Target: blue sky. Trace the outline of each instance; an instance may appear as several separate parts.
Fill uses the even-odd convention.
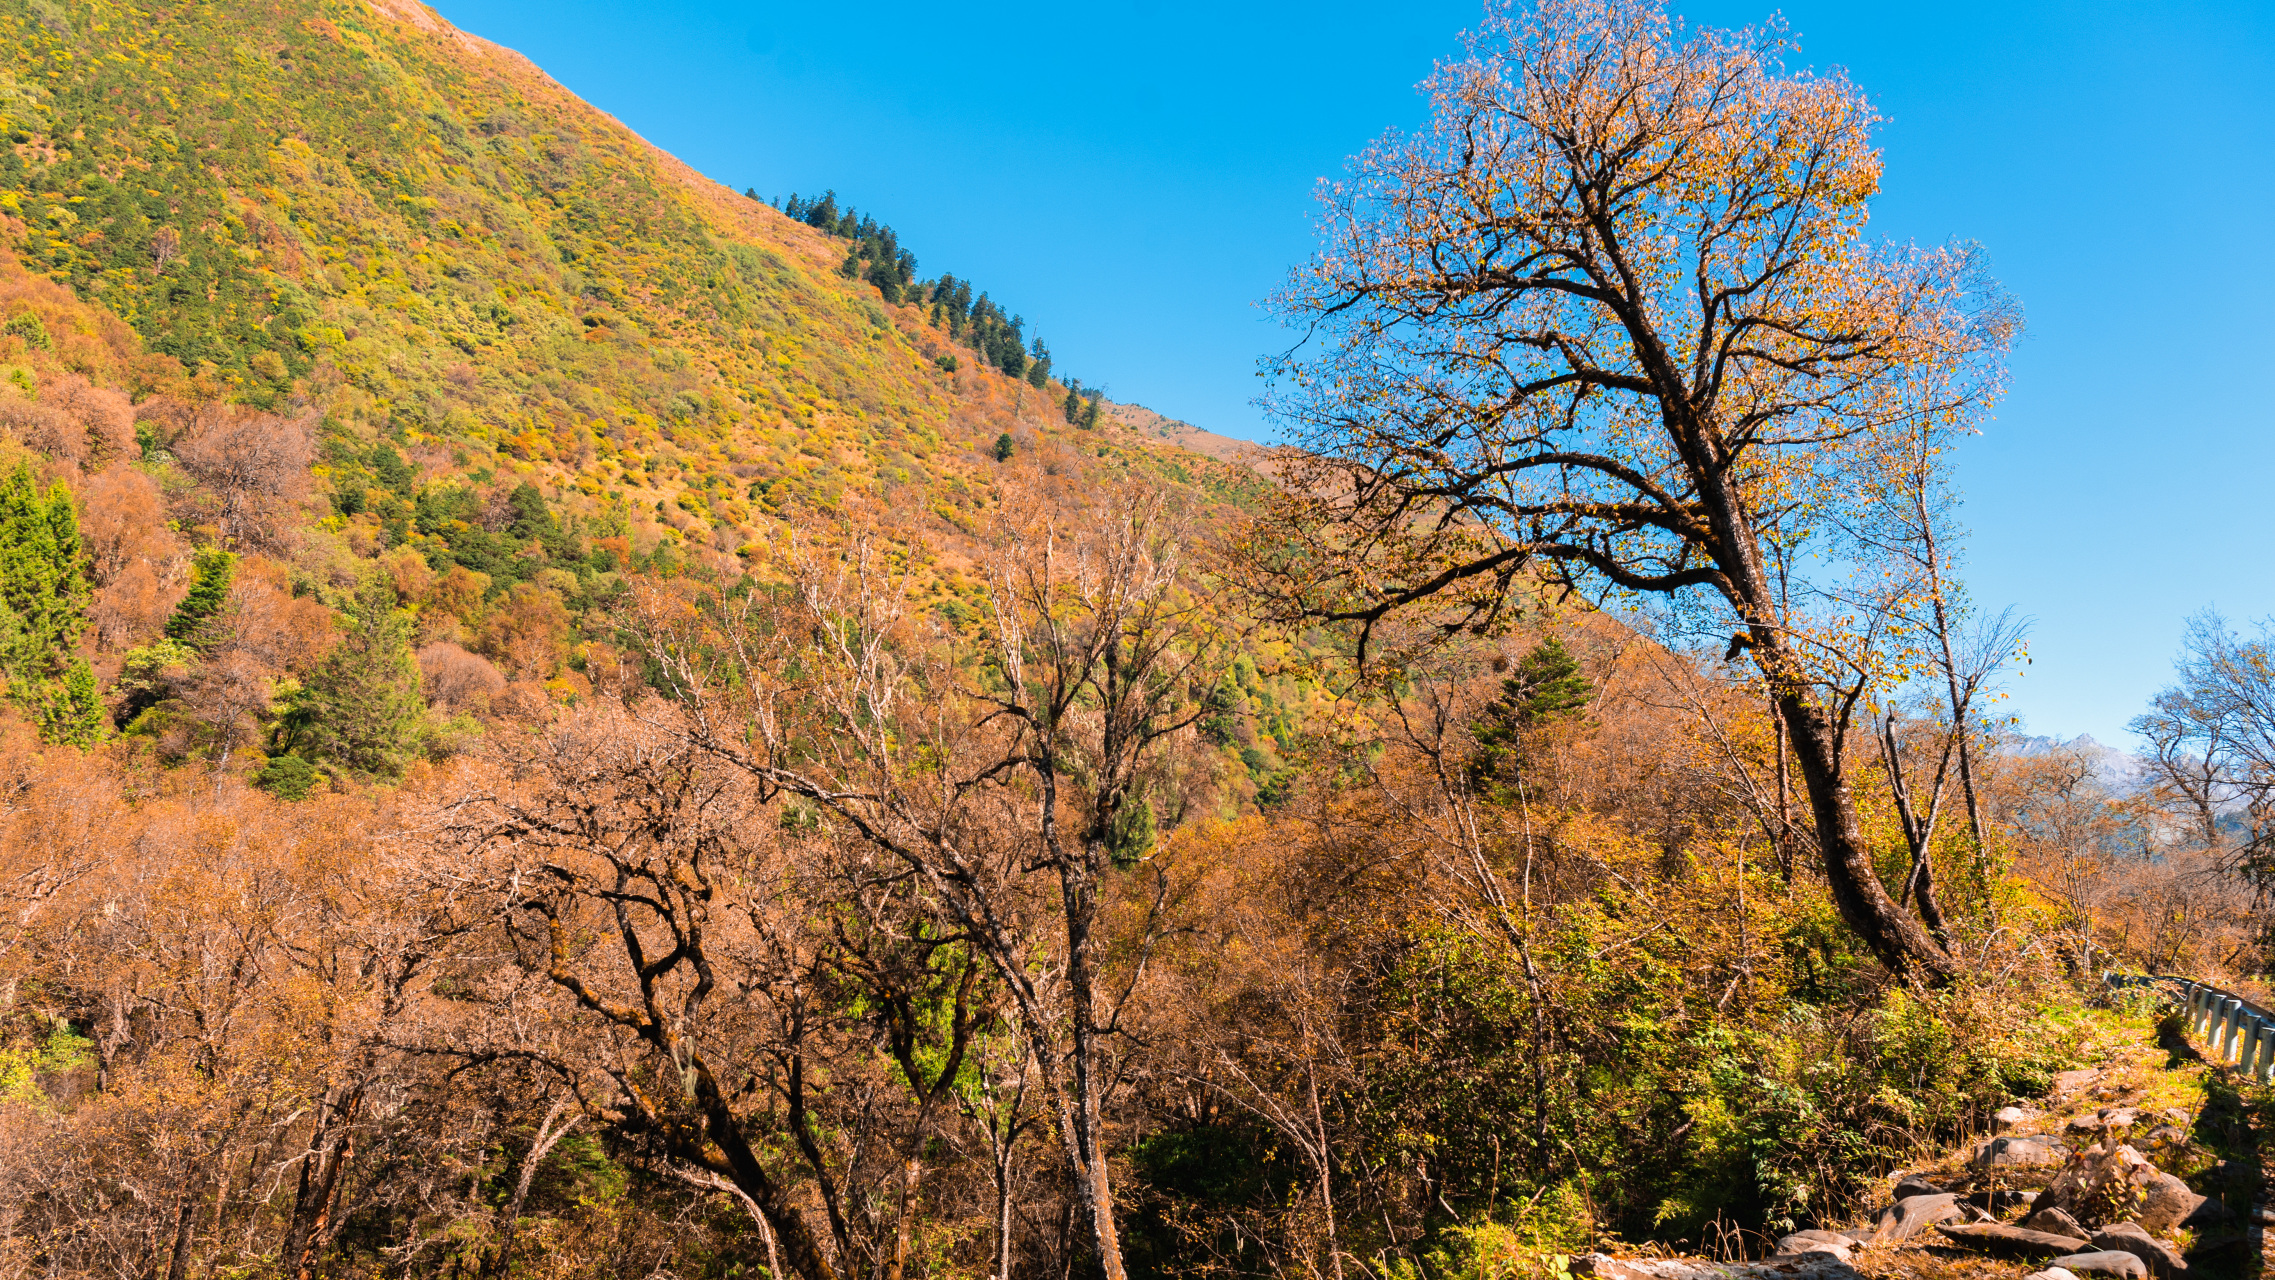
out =
[[[1973,595],[1993,609],[2012,604],[2034,619],[2031,665],[2010,684],[2010,706],[2033,732],[2127,742],[2124,725],[2166,677],[2187,615],[2208,606],[2244,621],[2275,613],[2269,489],[2275,469],[2275,135],[2275,3],[1867,4],[1807,0],[1782,6],[1809,66],[1843,66],[1882,106],[1888,173],[1874,228],[1891,239],[1979,241],[2029,321],[2000,418],[1960,458]],[[1414,86],[1479,17],[1475,3],[1213,3],[742,5],[685,0],[446,0],[441,11],[459,26],[522,51],[575,91],[713,177],[772,196],[827,188],[895,226],[925,272],[970,277],[1051,341],[1060,368],[1129,399],[1227,434],[1262,437],[1254,359],[1283,338],[1253,306],[1310,246],[1311,184],[1383,130],[1421,122]],[[1760,21],[1770,6],[1706,0],[1676,10],[1711,26]]]

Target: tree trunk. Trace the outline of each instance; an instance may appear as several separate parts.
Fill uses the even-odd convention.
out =
[[[773,1226],[793,1271],[804,1280],[838,1280],[837,1274],[805,1223],[803,1217],[790,1207],[747,1143],[708,1065],[698,1059],[694,1064],[697,1102],[705,1116],[704,1136],[724,1155],[731,1179]],[[703,1142],[696,1139],[682,1156],[703,1167]]]
[[[1805,701],[1796,691],[1779,695],[1817,828],[1823,864],[1837,909],[1848,924],[1883,963],[1896,970],[1914,970],[1938,986],[1957,977],[1957,967],[1911,914],[1898,907],[1877,878],[1857,817],[1853,798],[1845,782],[1836,738],[1825,711]],[[1777,638],[1765,627],[1756,630],[1757,644],[1772,645],[1771,662],[1784,658]]]
[[[1106,1159],[1103,1150],[1099,1049],[1093,1021],[1095,1002],[1091,930],[1097,914],[1096,884],[1088,866],[1062,861],[1062,894],[1069,948],[1067,975],[1071,1009],[1073,1091],[1069,1143],[1075,1163],[1073,1170],[1091,1221],[1092,1239],[1105,1280],[1125,1280]]]
[[[196,1206],[195,1188],[184,1190],[181,1198],[166,1280],[186,1280],[191,1239]]]

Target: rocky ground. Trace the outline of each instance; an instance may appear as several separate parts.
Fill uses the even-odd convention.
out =
[[[2251,1109],[2264,1090],[2206,1062],[2168,1020],[2114,1014],[2091,1029],[2083,1049],[2088,1066],[2058,1074],[2047,1097],[1998,1112],[1992,1133],[1888,1178],[1871,1214],[1784,1236],[1761,1261],[1730,1262],[1592,1254],[1573,1259],[1573,1273],[1603,1280],[2046,1280],[2215,1280],[2260,1275],[2266,1249],[2262,1165]]]

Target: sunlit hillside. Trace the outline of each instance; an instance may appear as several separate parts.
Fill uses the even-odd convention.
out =
[[[561,88],[521,56],[456,30],[417,4],[64,5],[7,5],[5,104],[13,148],[0,158],[0,199],[28,266],[125,318],[155,355],[133,366],[138,397],[202,369],[234,399],[279,410],[312,403],[325,410],[324,464],[350,535],[441,551],[457,513],[420,512],[418,486],[381,483],[369,452],[381,440],[400,445],[426,484],[446,472],[486,485],[531,478],[590,530],[689,550],[736,551],[797,502],[834,507],[852,490],[957,526],[986,504],[995,441],[1007,431],[1054,467],[1216,474],[1191,456],[1171,461],[1115,431],[1077,434],[1058,410],[1066,388],[1003,378],[925,323],[920,306],[886,306],[875,287],[837,274],[845,245],[694,172]]]

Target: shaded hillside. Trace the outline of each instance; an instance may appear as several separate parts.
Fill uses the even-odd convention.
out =
[[[25,265],[124,318],[155,356],[134,364],[134,394],[166,392],[199,369],[233,398],[272,410],[310,403],[326,413],[326,476],[339,495],[339,518],[391,542],[449,541],[448,521],[418,518],[418,486],[455,472],[487,485],[528,478],[593,530],[716,553],[748,545],[770,518],[803,501],[834,507],[850,489],[958,526],[984,506],[999,435],[1081,442],[1041,448],[1058,468],[1163,471],[1153,452],[1058,423],[1059,386],[1027,387],[964,358],[952,373],[938,359],[958,349],[913,306],[887,306],[875,286],[837,275],[844,245],[703,178],[561,88],[518,55],[455,30],[415,4],[381,10],[327,0],[179,7],[28,2],[0,4],[1,94],[14,147],[0,154],[0,207]],[[384,438],[403,447],[418,484],[383,483],[369,445]]]

